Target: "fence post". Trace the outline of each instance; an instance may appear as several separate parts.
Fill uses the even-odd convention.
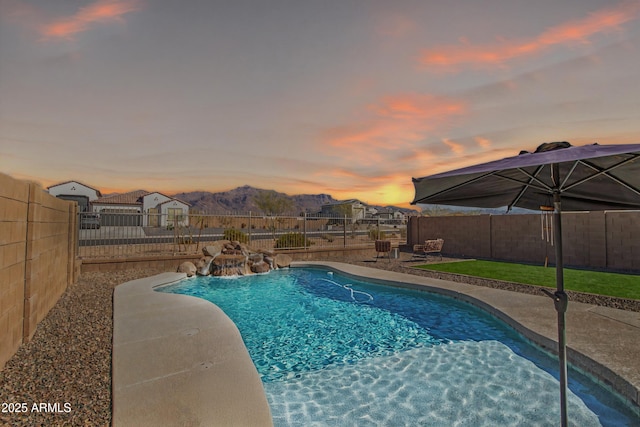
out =
[[[252,242],[252,213],[253,212],[249,211],[248,224],[248,244],[250,245]]]
[[[304,249],[307,250],[307,212],[304,212],[303,221],[303,243]]]
[[[343,245],[346,249],[347,243],[347,216],[346,214],[344,215],[343,238],[344,243]]]
[[[377,240],[382,240],[382,238],[380,230],[380,218],[378,215],[377,222]]]

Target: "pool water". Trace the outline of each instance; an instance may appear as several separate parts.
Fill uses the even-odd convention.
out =
[[[360,426],[445,425],[450,426],[557,425],[560,417],[557,361],[530,344],[505,324],[471,305],[430,293],[365,283],[323,269],[295,269],[274,271],[268,274],[233,278],[202,277],[187,279],[159,290],[190,295],[211,301],[222,309],[237,325],[263,382],[275,426]],[[569,370],[569,424],[577,426],[615,426],[640,425],[640,417],[618,398],[578,372]]]

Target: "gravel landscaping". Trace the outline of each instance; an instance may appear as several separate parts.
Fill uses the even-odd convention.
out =
[[[4,404],[20,404],[25,411],[20,413],[0,413],[0,425],[21,426],[91,426],[96,425],[107,426],[111,424],[111,370],[113,290],[116,285],[132,280],[157,274],[167,270],[141,270],[137,269],[105,273],[84,273],[76,284],[71,285],[56,305],[39,325],[33,339],[21,347],[0,372],[0,402]],[[361,259],[343,260],[357,264],[407,273],[531,293],[540,293],[539,289],[529,286],[414,269],[406,261],[408,254],[401,254],[404,260],[380,260],[376,262]],[[607,301],[607,297],[569,295],[571,299],[632,310],[640,311],[640,301]]]
[[[112,339],[113,289],[116,285],[132,280],[160,273],[162,270],[125,270],[109,273],[84,273],[77,283],[69,287],[55,306],[38,326],[35,335],[29,343],[23,344],[0,372],[0,402],[8,405],[2,409],[13,410],[8,404],[19,404],[26,412],[15,413],[0,412],[0,425],[17,426],[105,426],[111,425],[111,361]]]

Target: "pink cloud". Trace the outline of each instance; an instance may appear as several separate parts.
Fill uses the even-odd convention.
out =
[[[405,37],[412,33],[417,27],[416,22],[408,16],[398,13],[387,16],[386,14],[377,27],[377,33],[387,38],[396,39],[400,39]]]
[[[57,19],[44,25],[40,28],[40,32],[45,39],[71,39],[77,34],[88,30],[91,25],[97,23],[122,22],[122,16],[128,13],[140,10],[141,6],[140,2],[136,0],[97,0],[96,2],[80,9],[73,16]]]
[[[495,44],[477,45],[472,45],[465,42],[456,46],[446,46],[424,51],[420,58],[420,63],[424,65],[448,67],[453,67],[463,64],[490,66],[500,66],[512,59],[532,55],[557,45],[565,45],[577,43],[589,43],[590,39],[597,34],[620,30],[622,25],[630,21],[635,20],[640,12],[640,2],[635,1],[631,2],[624,2],[616,6],[599,10],[582,19],[567,22],[551,28],[537,36],[530,39],[518,40],[503,40]]]
[[[460,155],[464,154],[465,150],[464,146],[462,144],[458,143],[446,138],[445,137],[442,141],[445,145],[449,147],[454,154],[459,155]]]
[[[484,149],[488,149],[490,148],[492,144],[490,140],[486,138],[479,136],[478,136],[474,138],[475,141],[478,145],[479,146]]]
[[[360,118],[351,123],[329,129],[325,134],[321,145],[344,157],[356,158],[360,161],[370,163],[383,160],[390,152],[402,149],[412,149],[416,143],[425,139],[430,132],[447,127],[453,118],[464,114],[467,110],[466,104],[462,101],[455,99],[430,95],[412,94],[385,97],[376,104],[368,106]]]

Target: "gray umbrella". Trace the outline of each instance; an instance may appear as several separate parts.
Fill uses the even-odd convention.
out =
[[[564,290],[561,225],[561,211],[579,211],[633,209],[640,209],[640,144],[626,145],[592,145],[572,147],[568,142],[555,142],[541,145],[534,153],[522,152],[516,156],[420,178],[413,178],[415,197],[412,203],[433,204],[489,208],[508,207],[519,207],[536,210],[553,204],[557,291],[553,294],[545,292],[553,298],[558,318],[558,353],[560,368],[561,426],[567,426],[567,381],[565,321],[568,299]]]

